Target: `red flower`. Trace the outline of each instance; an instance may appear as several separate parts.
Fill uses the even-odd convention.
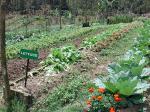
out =
[[[111,107],[109,111],[110,112],[115,112],[115,108],[113,107]]]
[[[105,92],[105,88],[100,88],[99,87],[98,92],[103,93]]]
[[[94,87],[93,89],[92,87],[87,90],[91,93],[95,92],[94,91]]]
[[[122,101],[122,97],[121,99],[120,96],[117,94],[114,95],[114,99],[117,103],[118,102]]]
[[[120,97],[114,99],[116,100],[114,101],[118,102],[122,101],[122,98],[118,98]]]

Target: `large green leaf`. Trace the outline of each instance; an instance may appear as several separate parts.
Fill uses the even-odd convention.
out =
[[[132,80],[134,81],[129,80],[125,80],[123,81],[122,79],[120,82],[119,80],[116,84],[116,87],[119,91],[120,94],[127,96],[133,95],[135,91],[136,85],[137,87],[138,80]]]

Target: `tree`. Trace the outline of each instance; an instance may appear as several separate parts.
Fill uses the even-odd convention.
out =
[[[64,11],[68,10],[68,6],[66,0],[59,0],[59,17],[60,29],[62,29],[62,18]]]
[[[1,73],[3,77],[4,87],[4,96],[6,104],[8,107],[10,104],[10,91],[9,80],[7,72],[7,63],[6,56],[6,52],[5,47],[6,49],[5,38],[5,17],[6,5],[6,1],[0,0],[0,58],[1,68],[2,72]]]

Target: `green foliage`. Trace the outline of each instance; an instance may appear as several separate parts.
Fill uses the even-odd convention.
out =
[[[150,27],[150,20],[148,19],[149,20],[145,20],[144,23],[144,27],[140,32],[140,38],[138,38],[137,42],[134,47],[137,48],[133,50],[140,51],[141,51],[143,55],[149,58],[150,60],[150,37],[149,39],[150,35],[150,29],[149,31]]]
[[[67,67],[68,64],[72,64],[81,58],[80,52],[78,52],[78,51],[75,47],[71,46],[68,46],[66,47],[53,49],[51,54],[49,55],[45,61],[41,62],[41,64],[45,65],[43,66],[47,66],[49,67],[45,68],[49,70],[49,72],[56,71],[54,72],[59,72],[64,71]]]
[[[108,24],[112,24],[125,23],[129,23],[133,21],[133,17],[130,15],[118,15],[110,17],[109,17],[107,21]]]
[[[136,88],[135,87],[137,86],[138,80],[120,80],[115,83],[107,82],[105,84],[106,88],[112,92],[113,93],[117,93],[117,92],[121,94],[122,95],[126,96],[130,96],[134,94]]]

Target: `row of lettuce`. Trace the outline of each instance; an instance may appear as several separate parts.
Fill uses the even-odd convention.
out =
[[[133,48],[126,53],[123,59],[116,63],[113,63],[108,66],[108,71],[109,75],[106,77],[100,77],[94,80],[93,86],[89,87],[88,92],[89,90],[89,93],[87,103],[87,108],[83,111],[90,112],[116,112],[123,108],[132,107],[134,106],[132,105],[139,105],[145,103],[146,98],[145,96],[147,92],[150,87],[149,80],[150,82],[150,66],[149,68],[150,61],[150,29],[150,20],[148,20],[144,22],[144,26],[140,31],[140,38],[137,38],[137,39]],[[144,112],[147,108],[143,108],[138,111]]]

